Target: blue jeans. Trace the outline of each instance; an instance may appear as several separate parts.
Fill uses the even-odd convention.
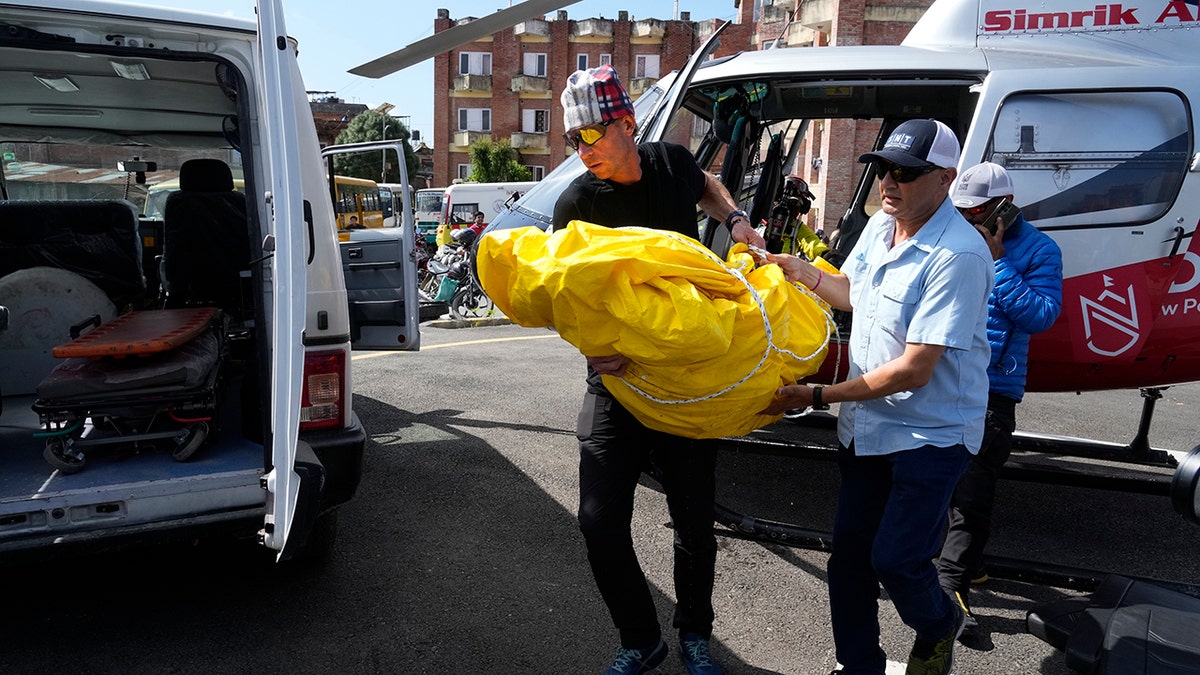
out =
[[[964,446],[941,447],[927,446],[880,456],[856,457],[852,446],[839,448],[838,459],[841,477],[828,570],[831,616],[837,657],[845,674],[884,674],[887,660],[879,644],[878,602],[882,583],[903,622],[916,631],[918,639],[939,640],[953,629],[955,616],[950,600],[940,586],[933,559],[937,556],[950,498],[971,456]]]

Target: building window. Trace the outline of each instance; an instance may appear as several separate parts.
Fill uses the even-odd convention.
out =
[[[459,130],[491,132],[491,113],[490,108],[460,108],[458,111]]]
[[[468,163],[457,164],[457,178],[463,180],[467,180],[471,173],[471,165]]]
[[[545,167],[537,165],[523,165],[530,171],[533,181],[539,181],[543,179],[545,174]]]
[[[588,70],[588,54],[584,53],[579,53],[581,54],[577,54],[577,62],[576,66],[577,70]]]
[[[607,65],[611,65],[612,61],[612,55],[607,53],[602,53],[599,57],[599,62],[601,66]]]
[[[527,53],[524,55],[523,72],[525,75],[543,78],[547,76],[547,53]]]
[[[460,57],[459,75],[492,75],[492,54],[485,52],[460,52],[459,59]]]
[[[522,132],[529,133],[549,133],[550,110],[522,110]]]
[[[780,39],[773,39],[765,41],[761,44],[761,50],[768,50],[778,48],[780,45]]]
[[[644,78],[659,79],[660,58],[659,55],[653,54],[637,55],[635,62],[634,78]]]

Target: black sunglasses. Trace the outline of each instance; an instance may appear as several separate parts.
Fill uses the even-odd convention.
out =
[[[914,181],[923,176],[939,169],[936,165],[930,165],[923,167],[904,167],[887,162],[875,161],[875,172],[878,179],[882,180],[886,174],[890,174],[897,183],[908,183]]]
[[[578,150],[578,147],[581,143],[590,147],[596,143],[604,137],[608,126],[618,120],[614,119],[600,123],[598,128],[594,125],[582,128],[568,134],[566,132],[563,136],[568,146],[573,150]]]

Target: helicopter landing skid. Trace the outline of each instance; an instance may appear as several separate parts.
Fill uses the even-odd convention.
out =
[[[1200,517],[1191,520],[1180,506],[1180,478],[1173,471],[1180,463],[1171,452],[1149,449],[1144,438],[1153,404],[1161,395],[1156,391],[1144,395],[1143,422],[1134,443],[1126,445],[1068,437],[1015,432],[1013,439],[1013,453],[1000,472],[1000,479],[1167,497],[1186,518],[1200,524]],[[838,444],[834,430],[837,418],[824,412],[795,417],[772,430],[771,426],[751,436],[717,439],[717,447],[724,453],[786,457],[835,463]],[[721,535],[814,550],[831,550],[830,532],[757,517],[733,510],[719,503],[715,505],[716,521],[728,529],[719,531]],[[1094,591],[1107,572],[994,556],[985,556],[985,567],[993,577],[1085,591]],[[1155,580],[1159,584],[1200,598],[1200,584]],[[1184,468],[1200,464],[1200,447],[1182,461]],[[1200,477],[1200,467],[1194,471]]]

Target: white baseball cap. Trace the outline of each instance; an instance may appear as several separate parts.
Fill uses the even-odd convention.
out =
[[[866,163],[876,160],[881,160],[905,167],[926,167],[932,165],[942,168],[955,167],[959,159],[960,145],[952,130],[942,122],[931,119],[914,119],[903,122],[890,135],[881,150],[860,155],[858,163]]]
[[[951,193],[953,204],[959,208],[970,208],[978,206],[993,198],[1014,194],[1013,184],[1006,170],[1000,165],[990,162],[983,162],[967,169],[958,177]]]

